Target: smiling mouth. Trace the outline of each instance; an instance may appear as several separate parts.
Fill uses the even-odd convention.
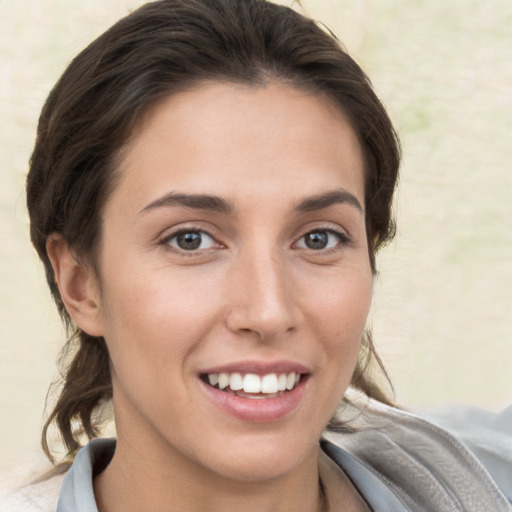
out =
[[[211,373],[201,375],[201,379],[212,387],[221,391],[244,398],[255,399],[266,399],[279,397],[294,389],[305,376],[305,374],[295,372],[283,373],[271,373],[262,375],[258,375],[253,373]]]

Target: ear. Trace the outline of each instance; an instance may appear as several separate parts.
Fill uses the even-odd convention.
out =
[[[54,271],[55,280],[59,290],[64,306],[76,325],[90,336],[103,336],[103,331],[100,317],[99,300],[99,291],[96,279],[92,272],[79,262],[63,236],[57,233],[53,233],[47,238],[46,249]]]

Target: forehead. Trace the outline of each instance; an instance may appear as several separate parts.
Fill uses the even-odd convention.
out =
[[[129,200],[134,208],[142,208],[158,194],[167,192],[206,193],[235,199],[252,198],[256,195],[274,196],[282,202],[298,200],[303,196],[319,194],[336,188],[344,188],[357,197],[364,205],[363,160],[360,145],[354,132],[337,105],[327,97],[281,84],[272,84],[257,87],[237,84],[207,83],[190,90],[174,94],[153,107],[146,113],[123,153],[119,168],[121,178],[113,194]]]

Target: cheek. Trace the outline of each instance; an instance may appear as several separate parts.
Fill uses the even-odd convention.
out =
[[[102,292],[104,336],[108,346],[115,372],[120,378],[122,374],[138,376],[158,380],[158,384],[164,386],[187,370],[188,357],[209,335],[221,318],[221,287],[217,276],[207,272],[192,276],[189,272],[177,272],[167,267],[154,267],[137,273],[129,265],[113,268]]]
[[[171,283],[162,276],[137,279],[132,275],[131,281],[115,282],[111,279],[103,293],[108,308],[104,315],[105,323],[105,337],[111,358],[116,414],[119,424],[127,425],[127,418],[146,417],[151,424],[157,420],[162,425],[175,425],[187,421],[187,386],[190,382],[190,357],[205,338],[211,326],[211,301],[206,301],[204,292],[200,293],[176,279]]]
[[[315,369],[317,378],[311,382],[319,388],[315,390],[315,406],[323,428],[329,422],[351,381],[357,362],[363,333],[371,302],[372,292],[372,278],[371,271],[367,271],[363,268],[356,267],[351,271],[333,273],[329,280],[324,282],[321,288],[315,287],[316,292],[311,290],[306,294],[309,305],[309,324],[311,328],[311,335],[317,340],[316,349],[318,365]]]
[[[332,378],[349,382],[357,361],[362,336],[371,304],[373,283],[371,271],[363,268],[344,273],[329,280],[329,284],[314,292],[310,291],[308,295],[308,300],[311,305],[312,325],[314,330],[321,335],[324,347],[324,364],[328,367],[333,369]]]
[[[213,309],[215,302],[211,300],[212,294],[205,294],[204,290],[190,286],[190,280],[184,279],[170,278],[163,272],[155,272],[150,275],[136,276],[132,274],[129,280],[110,279],[102,294],[104,335],[109,349],[115,372],[120,378],[121,373],[128,375],[150,375],[155,379],[169,379],[176,374],[176,368],[205,336],[211,326],[211,318],[215,316]],[[172,367],[174,372],[167,371]]]
[[[334,273],[326,278],[321,286],[311,287],[304,291],[304,295],[307,299],[313,312],[316,316],[320,326],[322,325],[338,333],[362,332],[368,315],[372,297],[373,281],[369,266],[360,268],[348,269],[342,272]]]

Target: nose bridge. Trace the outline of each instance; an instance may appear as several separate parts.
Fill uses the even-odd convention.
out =
[[[293,296],[290,289],[291,284],[287,267],[284,259],[277,249],[269,245],[260,245],[256,248],[246,248],[242,250],[235,264],[233,275],[233,289],[239,290],[234,295],[228,318],[230,328],[237,331],[249,331],[257,333],[262,340],[271,340],[286,333],[295,327]]]

